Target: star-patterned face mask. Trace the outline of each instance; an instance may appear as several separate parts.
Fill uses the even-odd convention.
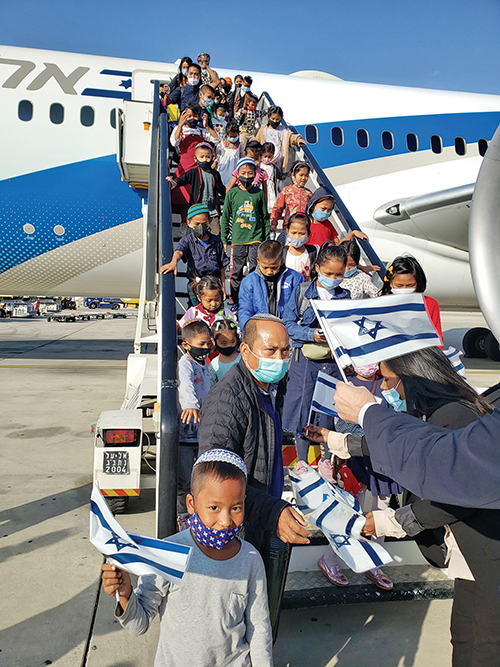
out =
[[[196,513],[189,517],[188,521],[192,533],[197,542],[204,546],[220,550],[234,538],[239,532],[242,527],[242,524],[233,528],[218,530],[207,527],[201,520],[197,513]]]

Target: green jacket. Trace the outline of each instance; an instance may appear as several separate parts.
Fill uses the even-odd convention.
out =
[[[223,244],[228,244],[228,237],[231,237],[231,244],[240,245],[266,241],[269,237],[270,229],[270,219],[263,191],[254,185],[248,191],[235,186],[226,195],[223,213],[220,223],[220,233]]]

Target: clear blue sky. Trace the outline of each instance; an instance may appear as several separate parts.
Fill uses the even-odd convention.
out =
[[[87,0],[78,3],[71,0],[3,0],[0,27],[0,44],[171,62],[183,55],[194,57],[202,50],[211,52],[213,66],[288,74],[301,69],[321,69],[348,80],[500,94],[500,0],[269,0],[221,2],[173,2],[169,0]]]

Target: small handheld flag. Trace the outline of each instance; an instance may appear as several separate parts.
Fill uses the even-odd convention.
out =
[[[389,295],[374,299],[321,301],[316,299],[311,302],[332,351],[340,367],[344,368],[350,365],[356,367],[377,363],[427,347],[441,345],[441,341],[427,314],[423,294],[415,293],[401,296]]]
[[[191,547],[166,541],[126,532],[114,518],[108,506],[96,483],[92,490],[90,506],[90,542],[117,567],[137,576],[146,575],[152,575],[159,576],[175,584],[180,584],[183,576],[188,566],[191,554]]]
[[[328,540],[333,550],[354,572],[359,573],[390,563],[392,559],[388,552],[379,544],[363,538],[360,534],[365,522],[360,504],[355,496],[326,481],[315,471],[308,465],[306,470],[300,474],[295,471],[288,474],[298,507],[302,511],[312,511],[309,520],[321,529]]]

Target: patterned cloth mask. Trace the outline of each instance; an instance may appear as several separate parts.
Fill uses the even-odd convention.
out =
[[[241,524],[232,528],[221,530],[217,530],[206,526],[199,517],[197,513],[194,513],[188,520],[189,525],[193,536],[199,544],[210,548],[214,548],[220,550],[234,538],[237,536],[243,524]]]

